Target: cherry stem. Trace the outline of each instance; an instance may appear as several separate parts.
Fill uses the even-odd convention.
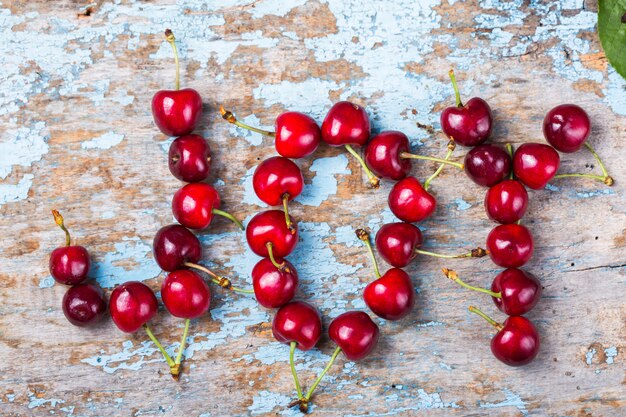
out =
[[[176,90],[180,90],[180,70],[178,53],[175,41],[175,37],[173,33],[170,29],[165,29],[165,35],[167,42],[169,42],[172,47],[174,55],[175,62],[176,68],[176,73],[175,84]]]
[[[415,252],[422,255],[430,256],[440,258],[452,259],[461,258],[480,258],[486,256],[488,253],[488,251],[480,247],[476,247],[478,248],[473,249],[469,252],[464,254],[456,255],[450,255],[440,254],[419,249],[415,249]]]
[[[462,101],[461,100],[460,94],[457,83],[454,71],[455,70],[451,69],[448,74],[450,78],[454,90],[456,101],[456,106],[458,107],[462,107],[463,105]]]
[[[502,330],[503,326],[487,315],[479,309],[473,306],[468,307],[469,311],[478,315],[484,319],[498,330]]]
[[[297,342],[293,341],[290,344],[290,357],[289,357],[292,376],[293,376],[294,382],[299,400],[303,399],[304,398],[297,374],[294,361],[294,354],[297,346]]]
[[[377,279],[381,277],[378,264],[374,253],[370,239],[370,235],[366,230],[362,229],[357,229],[356,234],[359,239],[364,242],[369,252],[373,265]]]
[[[225,277],[219,275],[215,273],[209,269],[201,265],[189,262],[185,262],[183,265],[187,267],[195,269],[203,272],[207,274],[212,277],[211,279],[213,283],[223,288],[231,290],[235,292],[247,294],[253,294],[255,291],[240,288],[232,286],[231,280]]]
[[[225,110],[223,106],[220,106],[220,111],[222,118],[230,123],[235,125],[241,128],[261,134],[266,136],[275,137],[275,132],[264,130],[251,126],[239,121],[231,111]]]
[[[162,354],[166,361],[171,370],[175,367],[175,363],[167,352],[152,332],[150,328],[147,324],[144,324],[143,326],[147,334],[151,340],[159,350]]]
[[[506,142],[505,147],[512,161],[513,159],[514,152],[513,147],[511,143],[507,143]],[[514,173],[513,169],[510,170],[509,179],[514,179]]]
[[[501,293],[497,293],[487,289],[470,285],[466,283],[460,279],[455,271],[445,268],[441,268],[445,276],[460,285],[470,290],[484,293],[496,298],[501,299]]]
[[[66,238],[66,246],[70,246],[71,244],[71,237],[69,232],[67,228],[65,227],[63,218],[59,211],[52,209],[52,214],[54,218],[55,223],[65,232]]]
[[[598,175],[590,174],[579,173],[565,174],[558,174],[553,177],[555,178],[579,177],[595,179],[604,182],[606,185],[611,186],[614,184],[614,179],[608,173],[602,161],[591,145],[585,142],[585,147],[589,150],[596,160],[603,174],[602,176]]]
[[[400,158],[405,159],[410,159],[427,160],[431,161],[438,162],[444,165],[450,165],[456,167],[461,170],[464,170],[464,165],[460,163],[455,162],[444,159],[428,156],[412,154],[407,152],[403,152],[400,154]]]
[[[285,217],[286,225],[290,232],[293,234],[297,231],[289,215],[288,206],[290,196],[287,192],[282,196],[282,200]]]
[[[435,172],[425,181],[424,186],[426,192],[429,188],[431,183],[442,171],[445,165],[442,162]],[[447,146],[448,150],[444,159],[444,161],[448,161],[454,150],[456,146],[455,142],[452,139]],[[460,167],[460,169],[463,169],[463,164],[458,164]]]
[[[190,324],[190,319],[186,319],[183,333],[179,348],[178,353],[175,360],[175,365],[170,370],[171,375],[176,379],[178,379],[180,374],[183,352],[184,352],[187,338]]]
[[[273,245],[271,242],[267,242],[266,247],[268,251],[268,255],[273,265],[278,269],[283,272],[289,273],[291,272],[289,268],[287,266],[285,261],[281,262],[283,263],[278,263],[275,258],[273,252]]]
[[[342,352],[341,347],[337,346],[327,365],[317,378],[311,387],[308,391],[304,399],[305,399],[308,409],[308,403],[313,393],[317,387],[336,359],[338,355]]]
[[[213,214],[219,215],[224,217],[230,220],[238,226],[241,230],[245,230],[245,228],[243,224],[232,215],[230,213],[217,209],[213,208],[215,209],[212,209]]]
[[[373,173],[366,164],[362,157],[355,151],[351,145],[347,144],[346,143],[345,147],[348,152],[354,156],[365,171],[369,179],[370,185],[374,188],[378,188],[380,184],[380,179],[375,175]]]

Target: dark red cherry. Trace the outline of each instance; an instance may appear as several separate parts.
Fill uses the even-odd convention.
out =
[[[195,89],[188,88],[177,90],[160,90],[153,96],[152,103],[152,112],[155,123],[160,130],[165,134],[169,136],[180,136],[189,134],[194,130],[202,114],[202,101],[200,95]]]
[[[181,318],[190,319],[198,318],[207,312],[210,305],[211,295],[209,287],[205,281],[200,276],[194,272],[189,270],[178,270],[168,274],[168,275],[163,281],[161,291],[161,296],[164,304],[167,309],[173,316]]]
[[[383,225],[378,231],[375,238],[375,242],[377,250],[380,255],[386,262],[395,267],[400,268],[407,266],[417,255],[416,249],[420,248],[423,242],[423,237],[421,231],[414,224],[400,222],[398,223],[391,223]]]
[[[297,224],[294,224],[293,231],[288,228],[285,221],[285,215],[282,211],[276,210],[269,210],[256,214],[250,221],[246,229],[246,236],[248,244],[253,252],[262,257],[268,257],[270,254],[268,248],[268,242],[272,247],[272,252],[274,257],[286,257],[293,251],[298,241]]]
[[[275,123],[275,147],[278,153],[284,157],[298,159],[310,155],[317,149],[321,139],[321,131],[316,121],[307,115],[298,112],[288,111],[277,117]]]
[[[51,253],[49,261],[49,270],[51,275],[57,282],[67,285],[75,285],[85,280],[90,268],[90,260],[88,252],[83,246],[71,245],[71,237],[69,231],[65,226],[63,216],[56,210],[52,210],[52,212],[55,222],[65,233],[65,246],[57,248]]]
[[[414,177],[408,177],[401,180],[394,185],[388,197],[388,203],[393,214],[401,220],[408,222],[418,222],[423,220],[430,216],[434,211],[436,207],[436,200],[431,194],[427,192],[419,181]]]
[[[591,131],[591,124],[588,114],[579,106],[572,104],[562,104],[551,109],[546,115],[543,122],[543,132],[546,139],[553,147],[562,152],[567,153],[576,152],[582,147],[589,136]]]
[[[485,209],[489,218],[499,223],[504,224],[514,223],[521,219],[526,212],[528,205],[528,194],[525,188],[519,181],[513,180],[505,180],[489,188],[485,196],[484,203]]]
[[[289,262],[281,258],[274,259],[280,264],[284,263],[286,268],[280,269],[275,266],[269,258],[264,258],[255,265],[252,271],[253,286],[256,299],[263,306],[267,308],[277,308],[282,306],[292,300],[296,292],[298,285],[298,276],[295,267]]]
[[[521,266],[528,262],[532,255],[534,246],[532,236],[526,227],[516,224],[506,224],[497,226],[489,233],[486,243],[489,254],[492,260],[496,265],[508,268],[516,268]]]
[[[153,241],[153,251],[154,257],[158,265],[164,270],[169,272],[184,268],[185,262],[196,263],[200,260],[202,253],[202,248],[199,240],[194,234],[184,227],[180,225],[169,225],[161,228],[157,233]]]
[[[184,186],[175,193],[172,202],[172,209],[174,216],[179,223],[184,226],[191,229],[204,229],[210,225],[213,217],[213,209],[218,208],[221,202],[217,191],[211,186],[205,183],[192,183]]]
[[[321,126],[322,140],[332,146],[355,145],[363,145],[368,141],[370,134],[370,125],[369,118],[365,109],[357,104],[346,101],[342,101],[333,105],[327,114]]]
[[[199,135],[191,134],[176,138],[169,147],[169,169],[173,176],[182,181],[191,183],[205,180],[209,175],[211,164],[211,152],[207,141]]]
[[[389,320],[398,320],[409,314],[413,309],[415,298],[415,291],[411,280],[408,274],[401,269],[397,268],[392,268],[380,277],[366,286],[363,295],[366,305],[377,315],[382,318]]]
[[[341,349],[346,357],[354,362],[364,358],[369,355],[376,346],[379,338],[379,328],[366,313],[359,311],[350,311],[337,316],[330,324],[328,331],[330,339],[334,341]]]
[[[549,145],[536,143],[527,143],[520,146],[515,152],[513,159],[513,167],[515,176],[525,185],[532,189],[542,189],[556,174],[559,168],[560,162],[560,157],[557,151]]]
[[[400,158],[400,154],[409,151],[409,141],[407,136],[401,132],[397,131],[385,131],[377,135],[368,143],[364,153],[366,165],[379,177],[394,180],[400,180],[406,177],[411,168],[411,163],[409,159]]]
[[[152,318],[157,313],[158,307],[158,303],[155,295],[151,289],[143,283],[136,281],[129,281],[115,288],[110,296],[109,305],[110,314],[117,327],[124,332],[132,333],[138,330]]]
[[[289,344],[292,342],[296,342],[299,349],[304,351],[312,349],[320,339],[322,326],[320,314],[316,308],[309,304],[301,301],[294,301],[283,306],[279,309],[274,318],[272,324],[272,329],[274,337],[281,343]]]
[[[68,289],[63,298],[62,303],[63,312],[68,321],[74,325],[82,327],[93,325],[101,320],[104,316],[107,308],[107,304],[104,297],[102,290],[98,287],[94,285],[83,283],[74,286]]]
[[[500,310],[510,316],[516,316],[525,314],[533,308],[539,300],[542,292],[542,287],[539,281],[534,275],[522,270],[514,268],[509,268],[497,275],[492,284],[491,291],[496,293],[500,293],[500,298],[492,297],[493,301]]]
[[[477,184],[490,187],[502,181],[510,174],[511,166],[511,159],[506,150],[499,146],[490,144],[483,144],[472,149],[465,155],[464,165],[465,171],[469,178]]]
[[[509,366],[520,366],[528,364],[537,356],[540,346],[539,334],[531,321],[521,316],[513,316],[505,320],[500,331],[492,338],[491,345],[492,352],[497,359]]]
[[[278,156],[269,158],[258,165],[253,175],[253,187],[256,194],[262,201],[271,206],[277,206],[282,204],[285,196],[288,196],[288,201],[291,201],[301,193],[304,185],[304,181],[302,173],[299,167],[287,158]]]

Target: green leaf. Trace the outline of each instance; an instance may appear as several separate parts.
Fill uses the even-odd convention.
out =
[[[600,40],[606,56],[609,62],[622,77],[626,78],[626,0],[599,0],[598,25],[598,29]]]

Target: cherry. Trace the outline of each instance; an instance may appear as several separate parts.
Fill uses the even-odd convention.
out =
[[[484,203],[485,209],[489,218],[499,223],[503,224],[514,223],[520,220],[526,212],[528,205],[528,194],[524,186],[518,181],[509,179],[501,182],[489,188],[485,196]]]
[[[525,185],[532,189],[542,189],[556,174],[559,168],[560,162],[560,158],[558,152],[549,145],[536,143],[525,143],[516,150],[513,159],[513,168],[515,176]]]
[[[537,356],[540,346],[540,340],[539,335],[535,327],[531,321],[522,316],[513,316],[506,319],[503,324],[497,323],[478,309],[474,307],[469,307],[470,311],[479,315],[495,327],[498,331],[491,341],[491,349],[494,356],[499,360],[509,366],[520,366],[528,364]]]
[[[166,40],[172,45],[176,64],[176,90],[160,90],[153,96],[152,103],[152,112],[155,123],[160,130],[165,134],[169,136],[181,136],[191,133],[195,128],[202,114],[202,101],[200,95],[196,90],[188,88],[180,90],[180,73],[177,49],[175,43],[175,38],[171,30],[167,29],[165,33]]]
[[[335,342],[347,358],[353,361],[361,360],[370,354],[377,344],[379,336],[379,328],[371,319],[367,314],[361,311],[351,311],[342,314],[335,318],[330,324],[328,331],[330,339]]]
[[[109,304],[110,313],[113,320],[117,327],[124,332],[129,333],[134,333],[156,315],[158,308],[158,303],[155,294],[149,287],[142,283],[137,281],[129,281],[115,288],[111,294]]]
[[[90,268],[90,260],[88,252],[83,246],[71,245],[71,237],[69,232],[65,226],[63,218],[57,210],[51,210],[56,224],[65,232],[66,238],[66,246],[57,248],[51,252],[49,263],[49,270],[51,275],[57,282],[67,285],[75,285],[85,280]]]
[[[495,227],[488,235],[486,244],[490,257],[495,264],[506,268],[516,268],[521,266],[528,262],[532,255],[534,246],[532,236],[526,227],[516,224],[506,224]]]
[[[161,228],[154,237],[153,246],[153,252],[155,260],[161,269],[170,272],[177,270],[185,266],[185,263],[195,263],[200,260],[202,253],[202,248],[199,240],[195,235],[183,226],[173,224]]]
[[[293,301],[281,307],[276,314],[272,323],[272,331],[274,336],[279,342],[288,344],[295,343],[300,350],[306,351],[312,349],[320,339],[322,326],[321,317],[317,309],[310,304],[302,301]]]
[[[511,157],[502,147],[490,144],[483,144],[472,149],[466,154],[464,162],[465,171],[468,177],[477,184],[490,187],[502,181],[510,174],[511,166]]]
[[[562,104],[551,109],[546,115],[543,122],[543,134],[547,141],[555,148],[559,151],[566,153],[572,153],[578,151],[583,145],[589,136],[591,129],[591,124],[588,114],[579,106],[572,104]]]
[[[256,214],[250,221],[246,229],[246,236],[248,244],[253,252],[262,257],[269,257],[272,263],[278,268],[287,272],[286,262],[281,264],[276,261],[276,258],[283,258],[289,255],[294,249],[298,241],[297,224],[293,224],[293,229],[290,230],[285,223],[284,213],[277,210],[268,210]]]
[[[466,283],[460,279],[455,271],[443,268],[444,274],[449,278],[462,286],[471,290],[485,293],[491,296],[497,307],[503,312],[511,316],[523,315],[534,308],[540,298],[542,291],[541,285],[538,279],[533,275],[525,271],[519,269],[513,268],[506,269],[496,276],[492,283],[490,290],[485,288],[475,287]]]
[[[378,251],[382,258],[389,264],[395,267],[401,268],[407,266],[417,255],[416,249],[420,248],[423,242],[423,237],[419,228],[409,223],[391,223],[383,225],[378,231],[375,238],[375,244]]]
[[[172,202],[172,209],[174,216],[181,225],[191,229],[204,229],[208,227],[213,219],[213,215],[217,214],[227,218],[239,226],[241,230],[244,230],[243,225],[229,213],[222,211],[218,209],[221,203],[219,195],[213,187],[205,183],[192,183],[184,186],[175,193]]]
[[[193,183],[203,181],[208,177],[211,165],[211,152],[207,142],[202,136],[191,134],[176,138],[169,147],[169,169],[173,176],[182,181]]]
[[[162,283],[161,294],[164,305],[171,314],[176,317],[188,319],[194,319],[200,317],[208,311],[210,305],[211,295],[210,290],[206,282],[197,273],[187,270],[178,270],[168,274]]]
[[[253,282],[254,293],[257,300],[261,305],[267,308],[277,308],[282,306],[292,300],[298,287],[298,276],[295,267],[287,261],[280,258],[274,260],[282,266],[283,262],[286,267],[282,270],[276,267],[269,258],[263,258],[254,267],[251,274]]]
[[[388,197],[388,203],[391,210],[395,216],[404,221],[409,222],[418,222],[423,220],[430,216],[434,211],[436,207],[436,200],[422,185],[415,177],[408,177],[401,180],[394,185]]]
[[[65,294],[62,301],[62,306],[64,314],[68,321],[76,326],[83,327],[92,325],[98,322],[104,317],[107,307],[102,290],[98,287],[94,285],[83,283],[71,287]]]
[[[459,91],[453,70],[450,70],[449,74],[456,97],[456,106],[448,107],[441,113],[440,121],[443,132],[457,143],[467,147],[479,145],[486,141],[490,135],[492,130],[492,120],[491,109],[485,100],[476,97],[471,99],[464,105],[462,104]]]
[[[224,119],[230,123],[242,128],[275,138],[275,147],[278,153],[287,158],[301,158],[312,154],[317,148],[321,139],[321,132],[319,127],[315,121],[310,117],[302,113],[290,111],[283,113],[276,118],[275,125],[275,132],[272,132],[253,127],[238,121],[232,112],[226,110],[221,106],[220,111]]]

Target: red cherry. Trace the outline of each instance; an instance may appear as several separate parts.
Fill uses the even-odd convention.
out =
[[[409,222],[418,222],[423,220],[430,216],[434,211],[436,207],[436,200],[431,194],[427,192],[419,181],[414,177],[408,177],[401,180],[394,185],[388,197],[388,203],[391,210],[395,216],[404,221]]]
[[[301,301],[294,301],[283,306],[279,309],[274,318],[272,324],[272,331],[275,338],[282,343],[289,344],[292,342],[296,342],[299,349],[304,351],[312,349],[320,339],[322,326],[320,314],[316,308],[309,304]]]
[[[243,230],[244,228],[242,224],[230,214],[220,210],[219,207],[221,203],[219,195],[213,187],[205,183],[192,183],[184,186],[175,193],[172,202],[172,209],[174,216],[181,225],[191,229],[197,229],[201,230],[207,228],[212,221],[214,213],[223,216],[231,220]]]
[[[369,355],[376,346],[379,338],[379,328],[366,313],[359,311],[350,311],[337,316],[330,324],[328,332],[330,339],[334,341],[343,352],[346,357],[354,362],[364,358]]]
[[[199,317],[208,311],[210,305],[211,295],[210,290],[206,282],[197,274],[188,270],[177,270],[169,274],[162,283],[161,294],[164,305],[171,314],[176,317],[188,319],[194,319]]]
[[[275,259],[275,262],[286,265],[282,270],[276,267],[269,258],[264,258],[255,265],[252,271],[252,276],[254,292],[257,301],[263,306],[267,308],[277,308],[284,305],[293,299],[298,286],[298,276],[295,267],[289,262],[280,258]]]
[[[395,267],[400,268],[407,266],[417,255],[416,249],[420,248],[423,242],[423,237],[421,231],[415,225],[408,223],[391,223],[383,225],[378,231],[375,240],[376,247],[381,257],[389,264]]]
[[[528,205],[528,194],[525,188],[519,181],[513,180],[505,180],[489,188],[485,196],[484,203],[485,209],[489,218],[501,224],[515,223],[523,217],[526,212]]]
[[[211,163],[211,152],[207,142],[202,136],[192,134],[179,137],[172,142],[169,149],[169,169],[173,176],[182,181],[191,183],[205,180],[209,174]]]
[[[298,240],[297,226],[295,223],[293,230],[290,230],[285,223],[285,217],[283,211],[273,210],[269,210],[256,214],[250,221],[246,229],[246,236],[248,244],[253,252],[262,257],[287,257],[294,249]]]
[[[179,225],[169,225],[161,228],[154,237],[153,246],[153,251],[154,257],[158,265],[164,270],[169,272],[183,268],[185,263],[195,263],[200,260],[202,253],[202,248],[200,242],[196,236],[184,227]]]
[[[509,268],[497,275],[492,284],[491,291],[500,294],[500,298],[492,297],[494,302],[499,309],[508,315],[513,316],[523,315],[531,310],[536,305],[540,298],[542,291],[542,287],[539,281],[534,275],[522,270],[514,268]]]
[[[511,157],[502,147],[490,144],[483,144],[472,149],[466,154],[464,162],[465,171],[469,178],[477,184],[490,187],[502,181],[510,174],[511,166]]]
[[[277,117],[275,123],[275,147],[278,153],[283,156],[289,158],[301,158],[312,154],[317,148],[321,139],[321,131],[319,126],[311,117],[299,112],[288,111]]]
[[[69,232],[65,226],[63,218],[57,210],[51,210],[56,224],[65,232],[66,238],[66,246],[57,248],[51,253],[49,261],[49,270],[51,275],[57,282],[67,285],[75,285],[85,280],[90,268],[90,260],[88,252],[83,246],[71,246],[71,237]]]
[[[253,186],[256,194],[262,201],[271,206],[277,206],[283,204],[284,200],[290,201],[297,197],[302,191],[304,183],[303,175],[299,167],[293,162],[287,158],[278,156],[267,159],[258,165],[253,175]]]
[[[526,227],[516,224],[506,224],[495,227],[488,235],[486,245],[492,260],[496,265],[508,268],[516,268],[521,266],[528,262],[532,256],[534,244],[532,236]]]
[[[333,105],[327,114],[321,126],[322,140],[332,146],[355,145],[363,145],[368,141],[370,134],[370,124],[368,115],[364,108],[357,104],[346,101],[342,101]]]
[[[388,320],[398,320],[409,314],[413,309],[415,297],[414,298],[415,291],[411,280],[408,274],[401,269],[397,268],[392,268],[376,280],[367,285],[363,293],[363,297],[367,306],[378,316]]]
[[[480,98],[472,98],[463,105],[460,98],[460,95],[452,69],[449,73],[456,96],[456,106],[447,107],[441,114],[440,120],[442,129],[446,135],[460,145],[469,147],[479,145],[487,140],[491,133],[492,127],[492,119],[491,110],[487,102]]]
[[[394,180],[400,180],[406,177],[411,168],[411,163],[409,159],[399,157],[403,153],[408,153],[409,149],[409,141],[407,136],[401,132],[395,131],[385,131],[375,136],[368,144],[365,150],[365,161],[369,168],[379,177]]]
[[[135,332],[148,322],[157,312],[158,308],[158,303],[155,295],[151,289],[143,283],[136,281],[129,281],[115,288],[110,296],[109,307],[110,313],[113,320],[117,327],[124,332],[131,333]]]
[[[104,317],[107,307],[102,290],[97,286],[83,283],[72,287],[68,289],[63,298],[62,303],[63,312],[69,322],[76,326],[83,327],[92,325],[100,321]]]
[[[532,189],[542,189],[556,174],[559,168],[560,162],[560,158],[558,152],[549,145],[536,143],[527,143],[520,146],[515,152],[513,159],[513,168],[515,176],[525,185]]]
[[[567,153],[577,152],[583,145],[589,136],[591,131],[591,124],[588,114],[580,107],[573,104],[562,104],[551,109],[546,115],[543,122],[543,132],[546,139],[553,147],[562,152]]]

